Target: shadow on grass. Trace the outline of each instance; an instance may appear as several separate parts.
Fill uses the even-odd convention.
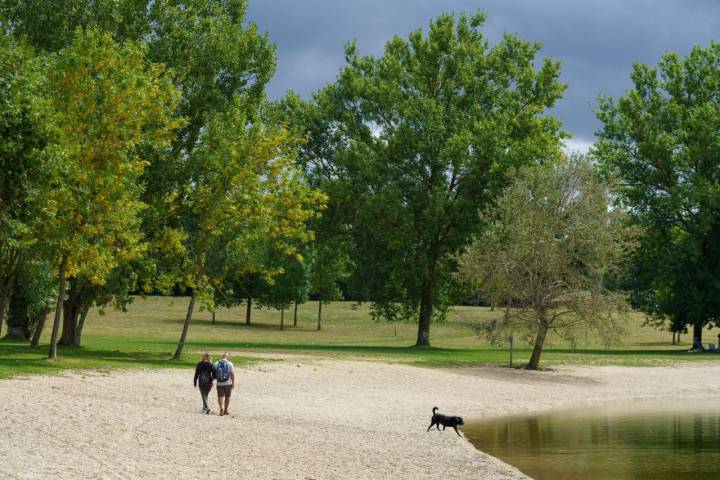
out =
[[[125,368],[192,368],[198,360],[195,356],[186,355],[179,361],[175,361],[167,352],[151,351],[125,351],[97,348],[58,346],[58,361],[51,361],[47,359],[48,345],[42,345],[37,348],[33,348],[23,342],[11,341],[0,341],[0,379],[25,374],[49,374],[71,369],[81,370],[86,369]],[[239,364],[247,363],[253,360],[238,358]]]
[[[192,325],[214,326],[244,330],[275,330],[280,331],[280,321],[278,317],[277,322],[254,322],[249,325],[245,323],[244,319],[240,321],[217,320],[213,323],[210,319],[192,319]],[[290,331],[315,332],[318,330],[313,326],[309,325],[309,322],[302,322],[307,326],[303,327],[303,325],[293,326],[292,319],[284,321],[284,329]],[[182,318],[168,318],[157,321],[160,323],[183,325],[184,319]]]

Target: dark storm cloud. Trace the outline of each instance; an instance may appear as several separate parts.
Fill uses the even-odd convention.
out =
[[[338,0],[250,0],[249,16],[277,44],[278,56],[277,74],[269,86],[269,95],[275,99],[291,89],[306,97],[335,78],[344,61],[343,44],[355,38],[361,52],[379,55],[386,41],[396,34],[403,36],[419,27],[426,28],[430,20],[443,12],[474,12],[481,8],[489,17],[483,30],[494,43],[504,32],[516,34],[525,39],[542,43],[541,55],[562,60],[562,80],[570,86],[553,113],[563,120],[565,127],[575,138],[575,145],[591,142],[598,127],[593,111],[597,94],[619,96],[630,86],[629,75],[632,63],[638,61],[655,65],[663,52],[671,50],[684,55],[695,45],[707,46],[717,35],[720,24],[720,0],[494,0],[480,1],[458,0],[384,0],[345,1]]]

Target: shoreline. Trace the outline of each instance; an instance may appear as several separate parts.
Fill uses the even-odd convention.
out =
[[[286,478],[309,479],[342,478],[414,479],[419,478],[490,479],[528,479],[520,471],[478,450],[451,430],[426,432],[434,405],[443,413],[464,416],[466,423],[495,417],[585,406],[601,402],[644,399],[720,397],[720,366],[696,364],[661,367],[559,367],[552,371],[533,372],[492,367],[437,369],[375,362],[289,356],[281,361],[255,363],[238,369],[238,383],[230,407],[231,417],[200,415],[200,396],[191,386],[193,372],[185,370],[118,370],[111,373],[89,372],[0,380],[0,436],[7,440],[0,444],[0,476],[13,479],[68,478],[200,478],[216,474],[228,478]],[[228,454],[232,468],[216,462],[218,447]],[[211,393],[211,405],[217,413],[215,392]]]

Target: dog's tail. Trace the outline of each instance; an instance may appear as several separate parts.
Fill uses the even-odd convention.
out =
[[[434,407],[432,410],[434,416],[435,414],[438,409],[438,407]]]

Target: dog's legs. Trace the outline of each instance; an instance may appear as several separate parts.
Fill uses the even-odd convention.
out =
[[[434,424],[432,421],[429,427],[428,426],[427,432],[429,432],[429,431],[432,427]]]
[[[446,427],[444,424],[442,429],[444,432]]]
[[[456,432],[458,436],[461,436],[459,432],[458,431],[457,426],[455,426],[453,427]]]

